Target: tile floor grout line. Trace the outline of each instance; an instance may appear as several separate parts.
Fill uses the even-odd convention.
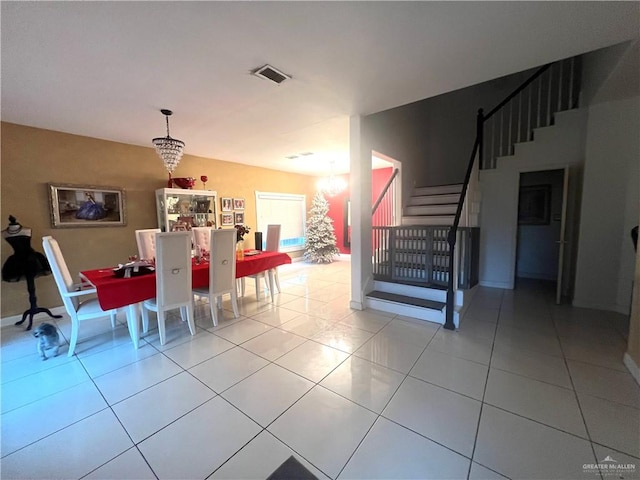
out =
[[[585,430],[589,444],[591,450],[596,463],[597,464],[599,463],[591,435],[591,433],[585,417],[573,377],[571,370],[569,367],[568,360],[565,354],[563,345],[560,338],[556,320],[552,318],[554,327],[563,357],[566,370],[567,370],[572,387],[574,396]],[[598,465],[598,471],[601,480],[604,480],[602,471]]]
[[[420,358],[425,352],[437,334],[441,331],[440,325],[423,348],[421,353],[417,357],[413,364],[406,373],[400,372],[385,365],[374,362],[365,358],[360,357],[355,354],[358,349],[362,347],[354,348],[352,352],[342,351],[347,355],[341,362],[336,365],[322,378],[315,382],[311,382],[310,388],[301,395],[293,404],[289,406],[274,419],[269,425],[271,425],[278,419],[285,415],[293,405],[297,404],[300,400],[307,396],[312,390],[318,390],[317,387],[319,387],[330,392],[334,395],[345,400],[346,401],[351,402],[355,405],[369,412],[373,413],[373,421],[364,434],[360,438],[354,437],[354,443],[349,445],[349,449],[353,444],[354,449],[341,467],[339,472],[335,475],[327,476],[331,478],[337,477],[343,473],[347,467],[358,453],[359,450],[370,434],[371,436],[375,426],[381,422],[380,417],[382,417],[386,420],[391,422],[401,428],[416,435],[444,448],[461,457],[469,460],[469,468],[467,472],[467,478],[471,473],[473,463],[477,463],[490,470],[495,471],[490,468],[485,466],[478,462],[474,462],[473,457],[475,455],[479,436],[479,427],[483,414],[484,405],[492,405],[489,403],[485,402],[486,394],[488,390],[488,377],[492,367],[493,363],[496,359],[494,358],[497,346],[496,340],[498,323],[496,322],[494,325],[492,341],[491,353],[489,359],[489,365],[481,364],[487,368],[487,377],[485,378],[485,382],[482,399],[480,402],[481,408],[478,417],[478,424],[476,429],[473,448],[471,454],[471,458],[461,454],[458,452],[437,442],[426,436],[417,432],[406,426],[385,417],[383,413],[385,409],[397,394],[402,385],[406,382],[409,377],[416,379],[416,380],[430,384],[442,389],[451,391],[453,393],[467,397],[466,395],[460,393],[430,382],[426,382],[423,380],[412,376],[410,372],[415,366]],[[326,386],[319,384],[322,382],[329,376],[334,374],[338,368],[344,365],[347,360],[353,361],[355,358],[386,369],[392,372],[400,373],[402,376],[402,380],[391,394],[385,404],[380,410],[380,414],[361,404],[356,401],[350,399],[337,392],[335,392]],[[228,350],[234,349],[237,347],[249,352],[254,355],[267,361],[265,365],[238,381],[219,394],[209,387],[206,387],[213,392],[214,396],[207,401],[213,400],[216,396],[220,396],[223,401],[239,412],[245,417],[249,418],[254,423],[258,425],[258,432],[254,437],[250,438],[235,451],[224,458],[220,465],[216,466],[210,476],[211,476],[223,466],[229,463],[237,454],[240,458],[240,452],[244,450],[246,452],[249,450],[248,445],[252,443],[258,435],[262,434],[269,435],[270,440],[272,438],[283,445],[297,456],[303,459],[324,475],[327,475],[323,470],[319,468],[313,463],[303,456],[299,454],[297,450],[293,448],[275,436],[267,429],[268,427],[263,427],[250,417],[249,414],[244,413],[241,409],[225,398],[222,394],[234,386],[240,383],[261,371],[265,368],[272,364],[298,376],[304,378],[297,373],[287,369],[274,362],[278,359],[272,360],[265,358],[258,354],[253,353],[244,346],[246,343],[264,334],[264,332],[256,336],[239,343],[231,342],[233,346]],[[156,346],[145,340],[147,344],[153,348],[157,353],[161,353],[180,368],[180,373],[175,374],[178,375],[184,371],[193,377],[193,374],[186,368],[181,366],[176,360],[172,360],[167,353],[170,349],[163,349],[161,350]],[[530,421],[569,435],[576,437],[576,435],[559,429],[552,425],[547,425],[539,421],[530,419],[523,415],[516,414],[500,407],[493,407],[503,411],[511,415],[518,416]],[[277,311],[280,307],[276,306],[272,309],[255,309],[249,305],[248,309],[253,313],[248,314],[246,313],[242,315],[243,319],[249,318],[259,322],[261,322],[251,317],[258,315],[271,311]],[[562,353],[561,357],[565,368],[570,376],[572,388],[574,392],[574,396],[577,397],[578,392],[577,391],[570,372],[568,368],[568,360],[564,354],[565,345],[560,341],[560,345]],[[500,294],[500,308],[503,309],[506,302],[513,304],[521,305],[523,302],[514,302],[513,296],[509,297],[501,289]],[[327,329],[333,328],[333,326],[347,319],[352,313],[340,318],[334,318],[332,313],[327,317],[323,319],[330,325]],[[599,449],[601,447],[609,449],[614,452],[617,452],[621,454],[632,456],[616,449],[602,445],[590,439],[582,439],[590,442],[592,452],[595,459],[595,451],[596,445]],[[150,472],[155,478],[158,478],[158,474],[154,471],[149,462],[142,454],[139,448],[139,444],[134,444],[137,453],[142,459],[144,461]],[[131,450],[127,449],[112,458],[107,460],[99,467],[94,468],[92,472],[96,471],[103,466],[111,462],[122,455],[122,454]],[[325,345],[311,337],[299,337],[303,339],[303,343],[306,343],[310,340],[318,344]],[[555,339],[560,340],[559,330],[558,329],[555,321],[552,322],[555,330]],[[384,326],[375,332],[368,332],[372,334],[369,340],[374,338],[384,330]],[[73,361],[79,361],[83,369],[88,373],[86,365],[85,367],[85,362],[76,356]],[[583,420],[583,421],[587,434],[591,434],[586,427],[586,420],[582,411],[581,405],[578,403]],[[113,406],[109,405],[101,391],[98,388],[98,391],[109,408],[113,410]],[[548,311],[553,312],[552,306],[545,303],[544,308]],[[504,370],[509,373],[520,376],[523,378],[530,378],[525,375],[521,375],[507,370]],[[217,336],[215,332],[210,331],[207,329],[199,326],[198,329],[206,331]],[[397,316],[393,316],[385,325],[385,327],[390,325],[391,323]],[[224,352],[221,353],[198,363],[197,365],[214,358]],[[547,384],[547,382],[531,378],[530,380]],[[271,327],[272,327],[269,331],[279,327],[262,322]],[[94,384],[96,389],[95,381],[90,375],[89,378]],[[197,406],[192,409],[186,415],[192,412],[199,407]],[[299,312],[295,312],[297,316],[304,315],[309,315],[307,314],[300,314]],[[120,423],[121,427],[124,428],[117,415],[116,417]],[[131,364],[126,365],[131,365],[143,360],[137,360]],[[563,388],[567,388],[549,383],[549,385],[556,386]],[[300,336],[292,332],[286,332],[293,335]],[[288,353],[288,352],[281,355],[277,358],[280,358]],[[179,344],[172,348],[179,348],[180,344]],[[114,404],[114,406],[120,402],[125,400],[124,399]],[[450,355],[448,352],[439,352]],[[158,382],[152,386],[157,385],[162,382]],[[476,401],[478,401],[472,397],[468,397]],[[65,428],[73,424],[69,424],[63,428]],[[164,428],[168,425],[163,425],[162,428]],[[490,295],[485,298],[493,297]],[[124,429],[126,433],[130,436],[126,430]],[[583,437],[577,436],[578,439]],[[82,475],[87,477],[88,474]],[[179,422],[179,419],[174,420]],[[294,442],[299,447],[301,446]],[[467,360],[472,362],[474,360]],[[204,382],[197,379],[202,383]],[[553,315],[557,315],[554,312]],[[394,345],[398,345],[396,342]],[[295,348],[289,351],[289,352],[295,349]],[[541,355],[545,355],[543,352]],[[607,366],[602,368],[608,368]],[[600,398],[599,396],[594,398]],[[610,400],[604,399],[610,402]],[[309,413],[305,413],[306,416]],[[184,342],[185,344],[189,342]],[[500,369],[495,369],[499,370],[503,371]],[[361,456],[357,458],[362,458]],[[225,341],[229,340],[224,339]],[[153,356],[155,356],[154,352]],[[117,369],[113,371],[119,370]],[[105,409],[101,410],[101,412]]]
[[[491,370],[491,363],[493,359],[493,355],[498,327],[500,319],[500,313],[502,309],[502,304],[504,293],[502,293],[499,308],[498,306],[496,328],[494,331],[494,335],[491,346],[491,352],[489,360],[489,364],[487,367],[487,372],[485,377],[485,381],[482,398],[480,401],[480,409],[476,426],[473,445],[471,453],[471,459],[467,475],[468,480],[470,477],[474,461],[475,453],[478,442],[483,411],[485,403],[486,392],[488,387],[489,377]],[[494,471],[493,468],[484,467]],[[473,299],[469,307],[469,309],[473,303]],[[498,472],[497,473],[502,474]]]

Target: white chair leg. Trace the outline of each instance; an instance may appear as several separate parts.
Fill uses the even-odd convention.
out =
[[[115,328],[116,320],[116,316],[117,312],[116,310],[112,310],[110,313],[110,317],[112,329]]]
[[[234,318],[238,318],[239,316],[237,300],[237,292],[233,291],[231,293],[231,300],[234,316]]]
[[[187,308],[186,306],[182,306],[181,308],[180,306],[180,315],[183,322],[188,320]]]
[[[240,286],[241,297],[244,297],[245,295],[245,277],[239,278],[241,287]]]
[[[133,344],[135,349],[139,349],[139,339],[140,335],[139,328],[139,309],[142,304],[132,304],[127,306],[125,310],[128,328],[132,339]]]
[[[149,310],[143,306],[142,307],[142,330],[145,335],[148,331],[149,321]]]
[[[275,284],[278,292],[280,293],[281,291],[280,283],[279,282],[278,269],[276,268],[272,270],[274,271],[274,274]]]
[[[255,276],[254,279],[255,283],[256,297],[257,300],[260,300],[260,276]]]
[[[273,270],[269,270],[268,272],[269,290],[271,298],[272,304],[274,301],[274,285],[273,287],[274,281],[273,274]]]
[[[157,317],[159,332],[161,346],[165,344],[166,337],[165,320],[165,312],[159,309],[157,312]]]
[[[78,323],[80,323],[76,320],[72,320],[71,335],[71,337],[68,352],[68,357],[72,357],[74,352],[77,341],[78,335]]]
[[[217,326],[218,324],[216,308],[216,299],[212,297],[209,298],[209,303],[211,315],[213,323],[213,326]]]
[[[184,308],[186,309],[187,323],[188,323],[191,335],[195,335],[196,331],[194,316],[194,311],[193,306],[194,305],[190,304]]]

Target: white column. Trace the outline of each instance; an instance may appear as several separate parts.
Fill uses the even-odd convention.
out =
[[[350,189],[351,213],[351,294],[350,308],[364,310],[364,296],[372,279],[372,266],[371,211],[372,207],[371,198],[372,185],[371,162],[371,150],[364,134],[361,116],[351,116],[350,121]]]

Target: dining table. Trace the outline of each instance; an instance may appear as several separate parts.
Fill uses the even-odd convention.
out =
[[[110,267],[98,269],[81,271],[80,276],[83,282],[87,282],[95,287],[99,304],[103,310],[126,308],[127,321],[134,346],[137,350],[139,343],[139,304],[156,296],[156,277],[155,273],[131,276],[127,278],[117,277],[115,272],[118,267]],[[236,279],[265,272],[268,274],[272,300],[273,302],[273,270],[279,266],[292,263],[291,257],[284,252],[247,250],[243,259],[236,259]],[[210,263],[206,260],[193,258],[192,263],[192,288],[208,287]]]

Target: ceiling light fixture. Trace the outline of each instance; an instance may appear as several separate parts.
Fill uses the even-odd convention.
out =
[[[154,138],[152,141],[158,154],[162,160],[169,174],[169,186],[172,182],[171,175],[179,163],[182,157],[185,144],[183,141],[172,138],[169,133],[169,118],[172,114],[172,110],[162,109],[161,113],[166,116],[167,136]]]
[[[318,189],[323,193],[331,197],[333,197],[341,193],[347,188],[347,184],[345,180],[341,177],[336,177],[334,173],[334,161],[330,161],[330,175],[322,179],[318,182]]]

